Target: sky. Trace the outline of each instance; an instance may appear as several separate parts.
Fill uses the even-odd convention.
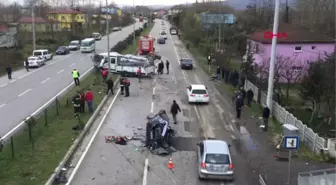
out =
[[[159,1],[155,0],[134,0],[134,4],[137,5],[175,5],[179,4],[192,3],[196,1],[197,0],[163,0]],[[133,4],[133,0],[108,0],[108,2],[114,2],[118,5],[127,5],[132,6]],[[5,2],[9,4],[13,2],[17,2],[21,4],[25,1],[23,0],[0,0],[0,2]],[[105,3],[105,0],[91,0],[97,2],[98,5],[100,1],[102,1],[102,3]],[[80,1],[82,0],[78,0]]]

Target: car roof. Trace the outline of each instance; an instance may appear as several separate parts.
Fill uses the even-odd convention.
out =
[[[27,58],[38,58],[38,56],[30,56]]]
[[[76,42],[81,42],[78,40],[74,40],[69,43]]]
[[[32,51],[34,52],[40,52],[49,51],[46,49],[41,49],[37,50]]]
[[[110,52],[110,56],[121,56],[121,54],[116,52]],[[108,55],[108,53],[106,52],[104,53],[99,53],[99,55],[107,57]]]
[[[220,140],[205,140],[203,141],[204,145],[204,148],[206,153],[221,154],[229,154],[229,147],[227,143],[227,142]]]
[[[202,89],[206,90],[206,89],[205,85],[199,84],[191,84],[190,87],[191,85],[192,89]]]

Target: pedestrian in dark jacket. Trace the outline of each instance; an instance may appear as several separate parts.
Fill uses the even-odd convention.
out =
[[[90,87],[85,94],[85,101],[87,102],[88,108],[91,113],[93,113],[93,92],[92,94]]]
[[[244,106],[245,104],[246,92],[244,88],[242,86],[240,91],[242,95],[243,100],[242,103]]]
[[[177,116],[178,112],[181,112],[181,110],[179,106],[176,102],[177,101],[173,100],[173,103],[170,110],[171,113],[173,118],[174,124],[177,124]]]
[[[80,109],[81,111],[79,112],[84,113],[85,111],[85,96],[84,92],[80,92]]]
[[[216,70],[216,76],[218,80],[220,77],[220,75],[221,69],[219,65]]]
[[[129,97],[130,93],[129,91],[130,85],[130,80],[126,78],[125,77],[123,82],[125,86],[125,97]]]
[[[236,98],[236,103],[235,101],[236,107],[236,116],[239,120],[241,116],[241,114],[243,103],[242,104],[243,99],[241,93],[239,93]]]
[[[224,66],[221,68],[222,80],[226,79],[225,78],[226,70]]]
[[[112,77],[111,77],[106,81],[107,87],[107,94],[108,94],[110,90],[112,95],[114,94],[113,90],[114,84]]]
[[[166,60],[166,66],[167,74],[169,74],[169,64],[170,64],[168,60]]]
[[[6,69],[7,75],[8,75],[8,79],[12,79],[12,69],[10,65],[8,65]]]
[[[263,115],[264,129],[265,132],[268,131],[268,122],[270,115],[270,110],[265,104],[263,110]]]
[[[121,92],[121,95],[125,94],[124,93],[124,85],[125,87],[124,82],[124,77],[120,77],[119,84]]]
[[[224,80],[226,84],[228,84],[230,75],[230,71],[227,69],[225,69],[225,80]]]
[[[72,102],[74,107],[74,112],[75,116],[78,116],[78,113],[82,112],[81,111],[81,100],[80,93],[81,92],[77,91],[75,96],[72,98]]]
[[[159,65],[160,70],[160,74],[163,74],[164,64],[162,60]]]
[[[252,102],[254,95],[253,91],[250,89],[247,91],[247,105],[250,106],[251,106],[251,102]]]
[[[29,71],[29,63],[27,57],[25,60],[25,68],[28,73]]]

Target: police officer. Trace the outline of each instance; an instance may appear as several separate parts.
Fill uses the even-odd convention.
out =
[[[130,81],[126,78],[124,79],[125,91],[125,97],[129,97],[129,93]]]
[[[8,79],[12,79],[12,69],[10,65],[9,64],[6,68],[7,73],[8,77]]]
[[[120,85],[121,95],[125,94],[124,93],[124,85],[125,87],[124,82],[124,77],[120,77],[119,83]]]
[[[243,103],[243,98],[241,93],[239,92],[236,97],[236,103],[235,101],[236,107],[236,116],[239,120],[241,116],[241,114]]]
[[[167,74],[169,74],[169,64],[170,64],[168,60],[166,60],[166,66]]]
[[[75,116],[78,116],[78,112],[79,114],[81,110],[81,99],[79,91],[77,91],[75,96],[72,98],[72,102],[74,107],[74,112]]]
[[[75,69],[72,71],[72,75],[74,80],[75,85],[78,86],[80,85],[79,79],[80,75],[78,71]]]
[[[27,72],[29,72],[29,63],[27,57],[25,60],[25,67]]]
[[[85,96],[84,92],[80,92],[80,112],[83,113],[85,112]]]

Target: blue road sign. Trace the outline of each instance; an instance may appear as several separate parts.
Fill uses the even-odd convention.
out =
[[[299,145],[299,137],[297,136],[285,136],[284,139],[284,147],[285,149],[289,149],[293,150],[298,149]]]
[[[100,10],[104,13],[115,14],[117,11],[117,9],[115,8],[103,8]]]
[[[234,15],[230,14],[213,14],[205,12],[204,12],[200,14],[200,19],[203,24],[233,24],[235,22],[235,18]]]

